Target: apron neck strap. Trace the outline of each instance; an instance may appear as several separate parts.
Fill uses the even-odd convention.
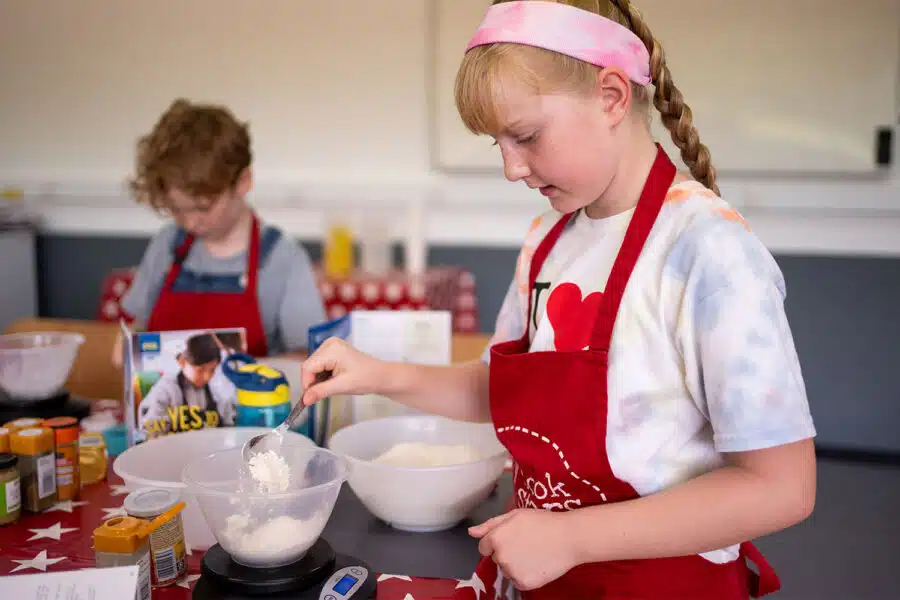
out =
[[[258,218],[254,212],[252,215],[251,233],[247,257],[246,273],[247,275],[247,289],[255,293],[257,286],[259,265],[260,245],[260,230]]]
[[[536,280],[547,257],[569,222],[577,215],[577,210],[575,212],[562,216],[547,234],[535,250],[530,263],[529,280],[527,291],[528,299],[528,309],[526,313],[526,326],[523,339],[528,342],[532,318],[532,312],[533,292]]]
[[[655,223],[676,174],[676,168],[659,144],[657,144],[657,155],[638,202],[608,279],[600,306],[600,313],[595,323],[591,339],[591,349],[609,350],[612,334],[618,312],[626,287],[643,248]]]
[[[591,349],[608,350],[615,321],[627,283],[664,202],[668,191],[675,177],[676,168],[662,148],[657,143],[657,155],[613,266],[606,286],[591,340]],[[526,326],[523,340],[528,340],[532,317],[533,288],[544,262],[569,223],[576,215],[577,211],[561,218],[551,229],[536,249],[530,264],[528,294],[528,310],[526,314]]]

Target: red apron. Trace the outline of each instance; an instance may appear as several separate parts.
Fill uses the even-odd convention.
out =
[[[253,216],[245,277],[242,277],[243,290],[237,293],[227,292],[185,292],[173,290],[173,286],[181,272],[182,266],[195,240],[193,234],[188,234],[181,245],[175,250],[175,256],[147,325],[148,331],[169,331],[195,329],[245,328],[249,354],[256,357],[267,356],[268,349],[257,295],[260,246],[260,235],[258,219]]]
[[[616,478],[611,468],[606,450],[608,397],[608,353],[615,319],[627,282],[658,215],[677,171],[660,147],[603,294],[588,350],[569,352],[529,352],[529,326],[521,339],[495,345],[491,351],[490,376],[490,407],[499,438],[514,458],[514,499],[517,507],[568,510],[592,505],[631,500],[640,496],[629,484]],[[741,600],[775,591],[781,586],[775,573],[752,544],[743,543],[739,560],[717,565],[697,555],[658,559],[628,560],[580,565],[541,589],[520,593],[527,600],[597,599],[610,600]],[[537,248],[530,266],[530,292],[544,262],[572,216],[562,217]],[[502,577],[492,559],[483,557],[476,571],[490,597],[493,589],[499,594]],[[758,564],[759,576],[748,567],[747,558]]]

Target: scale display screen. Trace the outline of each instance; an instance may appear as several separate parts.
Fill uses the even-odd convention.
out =
[[[346,595],[349,590],[360,580],[354,577],[349,575],[344,575],[333,587],[333,591],[337,593],[342,595]]]

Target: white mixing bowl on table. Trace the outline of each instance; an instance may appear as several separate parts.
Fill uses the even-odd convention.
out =
[[[499,441],[491,424],[466,423],[429,415],[404,415],[363,421],[342,428],[329,439],[328,447],[347,459],[350,467],[348,483],[361,502],[373,515],[397,529],[414,532],[431,532],[453,528],[489,497],[503,471],[508,456],[506,450]],[[429,467],[396,466],[374,460],[401,442],[445,446],[468,445],[475,451],[477,458],[458,464]]]
[[[185,539],[192,549],[205,550],[216,543],[216,539],[206,521],[193,495],[188,492],[186,484],[182,480],[182,471],[186,464],[195,459],[207,456],[213,453],[234,448],[241,448],[246,441],[255,435],[267,432],[272,429],[253,427],[222,427],[177,433],[149,440],[127,450],[116,458],[113,464],[113,471],[122,478],[129,492],[148,487],[164,488],[177,490],[186,505],[183,516]],[[308,438],[298,433],[290,432],[285,437],[292,445],[299,444],[313,449],[316,445]]]

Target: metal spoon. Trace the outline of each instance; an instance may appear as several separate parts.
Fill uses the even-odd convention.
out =
[[[253,454],[265,451],[267,449],[278,450],[285,434],[290,430],[299,419],[308,406],[303,403],[301,395],[301,400],[294,406],[289,414],[279,426],[268,432],[254,436],[245,443],[242,449],[242,456],[245,462],[249,461]],[[325,370],[316,374],[313,385],[323,382],[331,377],[332,371]],[[259,446],[265,440],[266,444]],[[276,439],[278,443],[277,448],[275,444]]]

